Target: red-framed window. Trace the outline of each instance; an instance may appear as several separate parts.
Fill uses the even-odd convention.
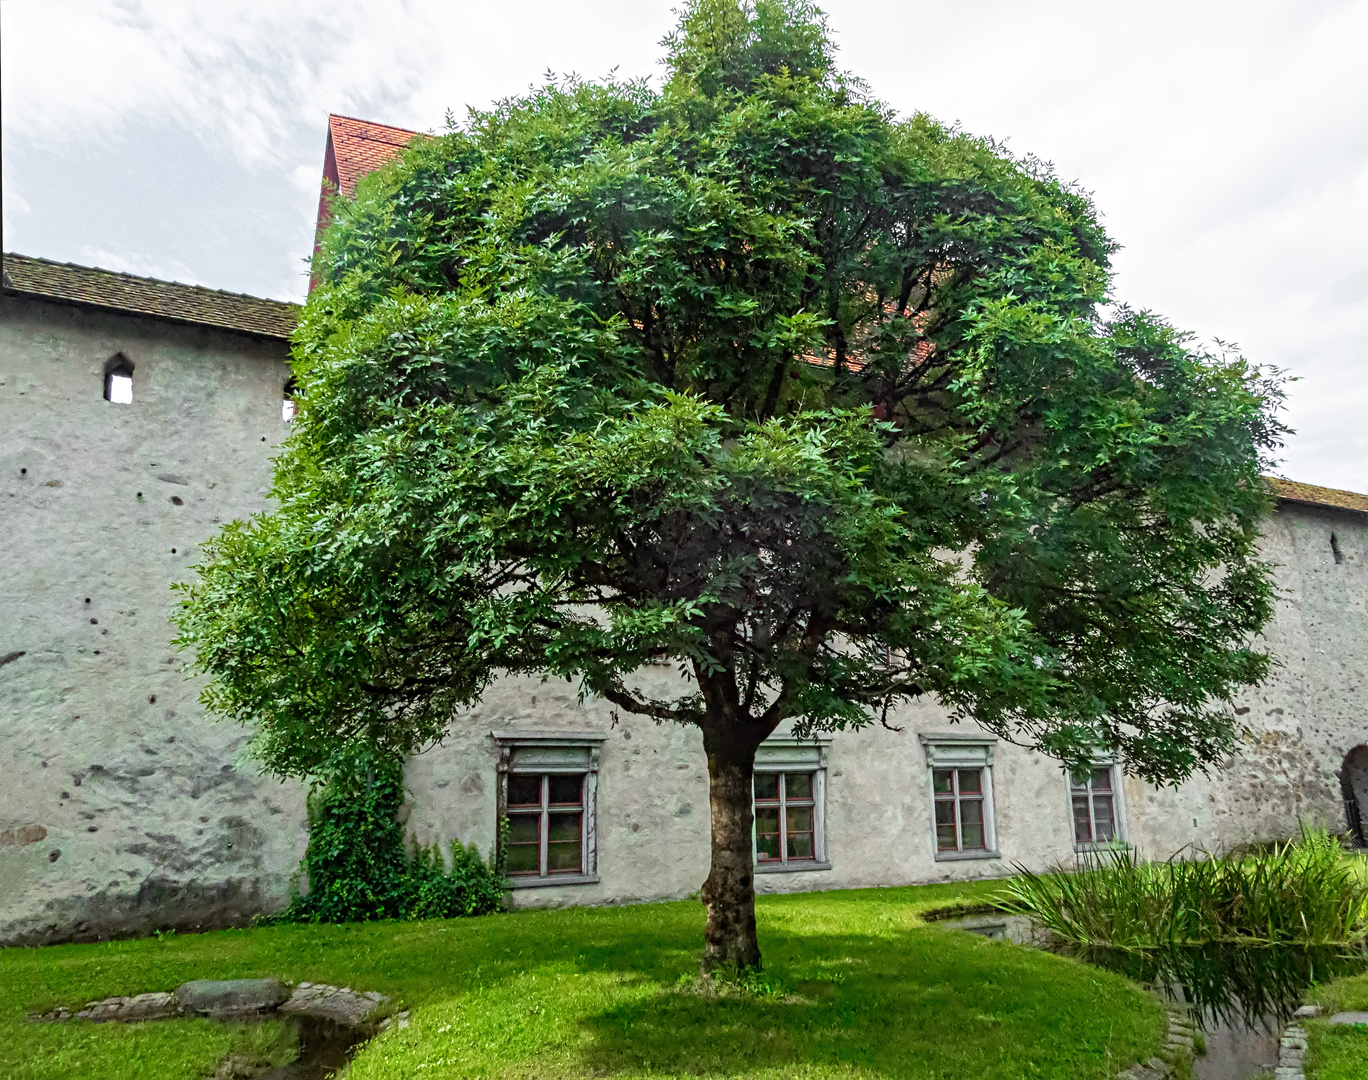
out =
[[[756,858],[758,863],[792,863],[816,861],[816,831],[815,772],[755,772],[754,777],[754,800],[756,843]]]
[[[509,876],[551,876],[559,874],[580,874],[584,872],[584,796],[586,773],[513,773],[507,776],[507,802],[508,832],[506,840],[506,871]]]
[[[1076,844],[1110,843],[1118,838],[1113,770],[1110,766],[1094,767],[1084,777],[1071,777],[1071,799],[1074,827],[1074,836]]]
[[[987,850],[984,772],[982,768],[934,768],[932,772],[937,850],[943,852]]]

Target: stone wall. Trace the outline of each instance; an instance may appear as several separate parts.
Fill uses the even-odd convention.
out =
[[[287,372],[284,343],[6,296],[0,303],[0,507],[7,547],[0,585],[0,941],[41,942],[240,923],[283,904],[307,839],[302,786],[261,778],[242,754],[245,732],[206,716],[172,646],[170,583],[185,577],[198,545],[223,522],[266,508],[272,448],[284,434],[279,402]],[[1339,773],[1348,750],[1368,739],[1368,516],[1284,501],[1267,523],[1265,546],[1284,594],[1266,640],[1280,663],[1269,683],[1239,703],[1246,728],[1233,761],[1174,789],[1156,790],[1127,778],[1121,802],[1129,839],[1148,855],[1164,857],[1190,844],[1218,847],[1292,835],[1302,820],[1344,829]],[[579,732],[598,736],[596,881],[514,890],[517,904],[606,903],[685,895],[698,889],[708,870],[708,784],[699,733],[618,715],[604,702],[581,703],[567,683],[508,678],[496,684],[441,745],[415,757],[407,769],[406,825],[421,843],[459,839],[489,851],[496,832],[499,751],[491,731]],[[1057,762],[1001,742],[993,750],[997,856],[945,861],[936,857],[929,772],[922,736],[955,730],[929,701],[900,711],[894,727],[832,736],[826,754],[826,836],[830,869],[756,875],[761,891],[886,885],[1007,874],[1015,862],[1036,867],[1075,859],[1067,781]],[[133,404],[124,407],[102,400],[103,365],[120,350],[135,364]],[[668,693],[675,672],[665,666],[642,673],[657,694]]]
[[[272,447],[282,438],[281,391],[288,373],[285,342],[7,296],[0,300],[0,510],[5,546],[0,580],[0,939],[33,942],[233,923],[282,904],[305,842],[302,789],[261,778],[240,756],[244,732],[206,718],[172,641],[170,582],[185,578],[198,546],[223,521],[266,508]],[[122,406],[103,399],[104,364],[118,351],[134,363],[134,402]]]

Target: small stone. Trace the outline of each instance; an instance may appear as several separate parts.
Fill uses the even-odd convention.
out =
[[[1335,1025],[1368,1025],[1368,1012],[1358,1011],[1348,1011],[1334,1014],[1329,1018],[1328,1023]]]
[[[1303,1070],[1299,1067],[1287,1067],[1285,1068],[1280,1066],[1275,1069],[1274,1076],[1274,1080],[1305,1080],[1305,1075]]]
[[[1284,1047],[1280,1052],[1278,1064],[1283,1067],[1304,1067],[1306,1054],[1305,1049],[1290,1048]]]
[[[185,983],[175,991],[174,997],[184,1011],[211,1016],[231,1016],[265,1012],[275,1008],[290,997],[290,990],[278,979],[240,979],[236,980],[197,980]]]
[[[129,997],[113,997],[89,1003],[75,1015],[79,1018],[99,1022],[129,1022],[173,1017],[179,1014],[179,1008],[171,993],[150,993]]]
[[[363,993],[346,988],[312,984],[306,987],[301,983],[279,1009],[283,1013],[309,1016],[330,1020],[351,1027],[360,1027],[368,1022],[386,998],[373,992]]]
[[[1300,1007],[1293,1013],[1294,1018],[1304,1019],[1307,1018],[1315,1018],[1321,1016],[1322,1010],[1320,1006],[1312,1004],[1308,1004]]]
[[[409,1010],[404,1010],[391,1017],[387,1018],[381,1022],[379,1030],[383,1032],[392,1027],[402,1030],[409,1028]]]
[[[1168,1063],[1157,1057],[1151,1057],[1145,1063],[1151,1070],[1157,1072],[1162,1076],[1166,1076],[1171,1068]]]

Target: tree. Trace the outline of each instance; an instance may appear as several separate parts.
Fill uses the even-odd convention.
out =
[[[1278,379],[1227,353],[1208,355],[1155,315],[1109,306],[1109,242],[1089,198],[1037,162],[919,115],[900,119],[837,69],[822,17],[806,0],[692,0],[666,42],[668,78],[659,92],[643,82],[565,80],[476,113],[365,181],[327,234],[293,354],[302,406],[276,468],[276,511],[226,526],[210,544],[179,616],[183,642],[196,647],[210,709],[256,726],[255,751],[275,773],[312,776],[357,745],[399,757],[436,740],[501,672],[570,678],[625,712],[700,728],[709,764],[712,831],[704,968],[758,966],[752,871],[752,769],[757,746],[785,720],[801,733],[887,723],[900,703],[930,694],[954,714],[1077,766],[1105,747],[1148,781],[1175,781],[1219,758],[1232,744],[1231,695],[1263,678],[1269,661],[1250,644],[1272,609],[1270,577],[1256,550],[1267,455],[1280,441]],[[648,698],[632,674],[662,652],[680,664],[678,696]]]

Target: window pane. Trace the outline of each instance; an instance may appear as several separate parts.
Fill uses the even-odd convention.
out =
[[[581,841],[582,815],[578,813],[558,813],[549,815],[548,858],[548,873],[580,872],[582,868]]]
[[[983,823],[983,804],[981,800],[969,799],[960,801],[962,844],[963,849],[986,849]]]
[[[524,805],[541,806],[541,776],[533,774],[508,774],[508,804],[511,807]]]
[[[810,860],[814,858],[813,837],[812,832],[795,832],[791,830],[787,835],[789,861],[802,860]]]
[[[1089,789],[1090,777],[1087,773],[1080,776],[1070,774],[1070,786],[1073,791],[1085,791]]]
[[[958,775],[959,790],[961,794],[976,794],[982,792],[981,770],[959,769]]]
[[[1088,795],[1075,793],[1072,798],[1075,838],[1076,843],[1089,843],[1093,842],[1092,832],[1088,809]]]
[[[793,774],[794,773],[785,774],[785,792],[786,800],[807,800],[813,798],[813,779],[812,774],[808,773]]]
[[[551,775],[548,778],[549,791],[548,795],[549,803],[555,805],[580,805],[582,797],[583,781],[583,774]]]
[[[938,850],[956,850],[958,846],[955,827],[954,812],[954,802],[949,800],[938,800],[935,804],[935,813],[937,842]]]
[[[1108,767],[1093,770],[1091,780],[1092,787],[1094,791],[1111,791],[1111,769]]]
[[[133,401],[133,381],[130,376],[112,375],[109,381],[109,402],[127,404]]]
[[[813,858],[813,828],[814,808],[810,805],[788,806],[786,814],[787,852],[789,860]]]
[[[539,873],[540,867],[540,814],[517,814],[509,816],[509,830],[507,840],[507,873],[512,874]]]
[[[779,814],[777,807],[761,807],[756,809],[756,844],[758,861],[776,860],[780,859]]]
[[[933,770],[933,788],[936,793],[948,793],[952,792],[952,774],[953,770],[943,769]]]
[[[760,800],[778,800],[779,773],[754,773],[754,783],[755,799]]]
[[[1111,842],[1115,837],[1115,833],[1113,799],[1111,794],[1094,794],[1093,799],[1094,818],[1096,829],[1096,837],[1099,842]]]

